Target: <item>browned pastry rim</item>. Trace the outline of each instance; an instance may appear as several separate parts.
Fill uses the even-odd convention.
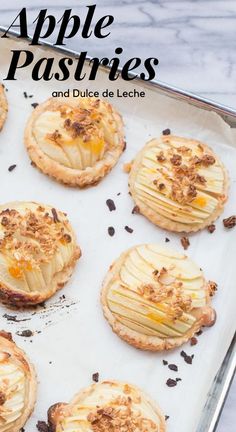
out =
[[[81,251],[76,242],[75,234],[71,226],[64,213],[58,211],[50,206],[31,202],[15,202],[0,206],[1,231],[4,233],[1,242],[0,250],[2,255],[8,251],[5,261],[1,261],[1,266],[3,266],[2,275],[0,279],[0,298],[3,303],[16,306],[28,306],[38,304],[43,302],[49,298],[65,285],[72,273],[77,261],[81,255]],[[52,262],[61,249],[57,248],[67,246],[68,241],[70,243],[67,256],[63,263],[65,264],[55,264],[43,286],[38,286],[32,282],[31,275],[32,270],[38,269],[43,281],[45,277],[43,271],[44,265],[52,266]],[[24,286],[29,287],[31,289],[24,289]],[[4,268],[7,264],[8,268]]]
[[[153,139],[146,144],[139,152],[132,163],[129,178],[129,189],[131,194],[140,213],[143,215],[153,223],[164,229],[175,232],[195,232],[201,230],[210,225],[220,216],[224,209],[224,205],[228,197],[229,179],[227,171],[219,159],[211,149],[205,144],[199,141],[175,136],[173,135],[166,136],[163,136],[158,139]],[[222,194],[218,196],[218,204],[212,213],[200,223],[185,223],[180,220],[176,220],[175,213],[175,209],[173,206],[173,215],[167,217],[163,214],[161,212],[155,211],[146,203],[141,200],[136,188],[135,184],[138,173],[139,173],[143,158],[146,151],[151,148],[155,148],[155,143],[170,143],[173,140],[184,148],[189,148],[190,150],[194,146],[199,146],[203,152],[216,160],[222,170],[224,178]],[[199,180],[204,180],[200,175]],[[191,184],[195,189],[196,184]],[[162,191],[159,188],[159,193]],[[174,159],[172,163],[174,164]],[[175,182],[173,182],[174,186]]]
[[[21,430],[32,413],[33,412],[36,400],[37,380],[35,371],[34,367],[29,360],[24,352],[12,341],[11,334],[1,331],[0,334],[0,352],[11,356],[14,362],[18,364],[25,373],[25,375],[28,381],[27,390],[25,397],[25,402],[22,413],[19,418],[16,419],[11,426],[11,429],[7,429],[7,432],[18,432]],[[3,409],[4,409],[4,404],[2,405]]]
[[[41,114],[48,110],[55,110],[63,104],[72,107],[77,107],[79,98],[59,98],[55,99],[51,98],[36,107],[28,120],[25,131],[25,146],[32,161],[43,173],[48,175],[58,181],[69,186],[78,187],[82,188],[88,186],[97,184],[102,178],[108,174],[117,162],[120,156],[125,149],[125,144],[123,126],[123,121],[120,115],[110,103],[99,100],[99,103],[104,105],[109,113],[111,113],[114,123],[116,123],[116,131],[118,142],[109,144],[109,147],[104,154],[102,159],[98,160],[94,166],[88,166],[84,169],[77,169],[66,166],[63,165],[47,155],[39,146],[34,136],[34,124]]]
[[[125,391],[124,396],[130,396],[131,400],[133,391],[140,399],[141,404],[143,399],[147,405],[148,404],[153,413],[156,415],[159,420],[160,426],[159,424],[158,432],[165,432],[166,430],[165,419],[158,405],[144,392],[137,387],[136,386],[118,381],[113,380],[111,381],[104,381],[97,384],[93,384],[87,388],[80,391],[72,400],[69,404],[63,403],[58,403],[49,408],[48,413],[48,421],[50,432],[57,432],[59,426],[62,419],[72,414],[73,406],[82,404],[84,399],[88,396],[90,396],[95,392],[98,387],[106,386],[111,387],[124,388],[128,388]],[[104,409],[97,404],[97,410],[99,413]],[[151,429],[145,428],[145,431],[151,431],[155,429]],[[92,410],[91,408],[91,414],[96,408],[94,405]],[[144,429],[140,429],[140,432],[144,432]],[[131,391],[131,396],[129,395],[129,391]],[[90,428],[87,430],[95,430]],[[109,432],[109,425],[107,431]]]
[[[8,110],[8,106],[7,99],[5,94],[4,87],[1,83],[0,85],[0,130],[2,129],[7,117]]]
[[[136,249],[136,245],[121,254],[121,256],[110,266],[109,270],[104,279],[101,292],[101,302],[104,315],[112,328],[113,332],[117,334],[122,339],[134,347],[142,350],[157,351],[171,350],[180,346],[189,340],[204,326],[211,326],[215,323],[216,317],[215,310],[210,305],[210,295],[214,295],[210,291],[210,284],[205,283],[204,289],[206,290],[209,301],[205,307],[194,310],[194,315],[197,319],[193,326],[186,333],[181,336],[175,337],[169,337],[161,338],[157,336],[152,336],[140,333],[139,332],[128,327],[119,321],[113,312],[110,310],[107,299],[108,292],[110,289],[110,285],[114,280],[118,280],[119,271],[123,262],[130,251]]]

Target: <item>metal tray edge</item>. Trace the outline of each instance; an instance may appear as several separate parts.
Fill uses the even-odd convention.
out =
[[[197,428],[195,432],[215,432],[217,428],[222,411],[236,371],[236,332],[231,343],[220,368],[216,375],[211,387]],[[135,78],[143,87],[156,89],[156,90],[176,99],[181,99],[200,108],[207,110],[211,110],[221,115],[228,124],[236,126],[236,109],[213,101],[195,94],[156,80],[148,81],[144,81],[139,78]],[[65,48],[59,47],[50,42],[40,40],[40,44],[44,47],[69,55],[78,57],[81,53]],[[19,33],[12,31],[7,32],[14,38],[19,38]],[[109,72],[109,66],[101,66],[99,67],[107,73]],[[8,28],[0,25],[0,32],[5,32]],[[86,56],[86,61],[89,62],[93,57]],[[31,37],[25,38],[30,41]],[[131,77],[134,74],[130,73]]]

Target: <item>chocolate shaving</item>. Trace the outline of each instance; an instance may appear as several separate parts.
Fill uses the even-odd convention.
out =
[[[167,421],[170,417],[171,416],[165,415],[165,420]]]
[[[177,385],[177,381],[173,379],[169,378],[166,382],[166,385],[169,387],[175,387]]]
[[[166,128],[166,129],[162,131],[162,133],[165,137],[165,135],[170,135],[171,134],[171,130],[168,128]]]
[[[188,364],[192,364],[193,356],[193,355],[191,356],[187,355],[185,351],[181,351],[180,355],[184,358],[184,361]]]
[[[168,367],[170,370],[175,371],[177,372],[178,370],[178,366],[174,364],[169,364]]]
[[[213,233],[215,231],[216,227],[214,224],[212,224],[208,226],[207,229],[209,233]]]
[[[108,226],[108,233],[111,237],[114,236],[115,232],[115,231],[114,227],[110,226],[109,228]]]
[[[185,251],[186,250],[187,250],[190,245],[190,242],[188,237],[182,237],[180,240],[182,245]]]
[[[168,361],[164,360],[163,359],[163,364],[164,366],[168,365]]]
[[[236,216],[234,215],[233,215],[229,217],[224,219],[223,220],[224,227],[229,229],[233,228],[236,224]]]
[[[114,201],[111,199],[107,199],[106,201],[106,205],[107,205],[110,211],[115,211],[116,209],[116,207]]]
[[[166,237],[165,240],[165,242],[170,242],[170,239]]]
[[[133,233],[133,229],[128,226],[125,226],[124,229],[129,233]]]
[[[31,105],[34,109],[40,104],[37,103],[32,103]]]
[[[195,334],[198,336],[202,335],[203,331],[201,330],[200,330]]]
[[[92,375],[92,380],[97,383],[98,381],[99,383],[99,373],[97,372]]]
[[[9,166],[8,171],[11,172],[18,166],[16,164],[12,164],[14,165]]]

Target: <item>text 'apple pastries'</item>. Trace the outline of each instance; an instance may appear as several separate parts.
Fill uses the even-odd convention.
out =
[[[48,418],[51,432],[122,432],[165,432],[165,421],[163,415],[156,403],[152,401],[149,397],[135,386],[115,381],[105,381],[98,384],[95,384],[83,390],[75,396],[73,400],[68,404],[59,403],[49,409]]]
[[[132,164],[129,180],[130,192],[140,212],[155,224],[170,231],[181,232],[197,231],[206,227],[216,220],[223,210],[224,204],[227,198],[228,182],[227,172],[219,159],[208,146],[198,141],[167,135],[154,139],[147,143],[143,149],[139,152]]]
[[[8,109],[8,105],[4,90],[4,88],[2,84],[0,84],[0,130],[1,130],[5,122],[7,115]]]
[[[210,305],[210,298],[214,293],[217,285],[213,282],[206,282],[202,272],[194,262],[184,255],[162,246],[153,244],[144,244],[133,247],[122,254],[113,264],[109,270],[103,284],[101,298],[104,314],[115,333],[132,345],[138,348],[156,351],[174,348],[182,344],[192,337],[203,326],[209,326],[215,323],[215,312]]]
[[[42,302],[50,297],[67,282],[81,253],[79,247],[77,246],[74,232],[65,214],[47,205],[44,205],[33,202],[13,202],[0,207],[0,298],[6,303],[17,305],[28,305],[37,304]]]
[[[24,352],[16,346],[16,345],[11,339],[10,333],[0,332],[0,432],[19,432],[24,425],[31,414],[35,404],[37,383],[34,369],[27,358]]]
[[[25,132],[25,143],[30,157],[40,170],[59,181],[69,185],[82,187],[95,184],[105,176],[115,165],[125,147],[122,117],[109,103],[99,99],[89,98],[59,98],[50,99],[36,108],[29,119]]]

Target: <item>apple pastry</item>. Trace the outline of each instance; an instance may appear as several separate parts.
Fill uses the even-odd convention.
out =
[[[16,346],[17,345],[13,342],[10,333],[0,332],[0,432],[19,432],[23,427],[30,416],[34,408],[36,397],[36,393],[37,383],[34,368],[27,358],[24,352]]]
[[[78,393],[69,404],[60,403],[53,406],[49,409],[48,416],[50,431],[55,432],[102,432],[106,431],[113,432],[125,431],[134,432],[165,432],[166,430],[164,417],[160,409],[155,402],[150,399],[146,394],[135,386],[117,381],[106,381],[96,384],[94,384]]]
[[[13,305],[24,306],[41,303],[50,297],[67,282],[73,270],[77,260],[81,256],[80,248],[77,246],[74,232],[65,214],[47,205],[44,205],[33,202],[13,202],[0,206],[0,298],[4,303],[8,303]]]
[[[140,349],[156,351],[171,349],[181,345],[192,337],[203,326],[212,326],[215,321],[215,312],[210,305],[210,300],[216,289],[216,284],[212,282],[206,282],[202,271],[193,261],[184,255],[162,246],[154,244],[143,244],[131,248],[122,254],[111,266],[104,281],[101,295],[101,299],[104,313],[114,332],[130,344]]]
[[[143,149],[139,152],[131,166],[129,181],[130,192],[140,212],[156,225],[168,230],[178,232],[194,232],[204,228],[213,223],[222,212],[227,199],[228,185],[228,176],[226,170],[220,160],[208,146],[198,141],[169,135],[163,135],[158,139],[154,139],[147,143]]]
[[[8,109],[8,105],[4,89],[4,87],[1,83],[0,85],[0,130],[1,130],[5,122],[7,115]]]
[[[25,132],[25,143],[30,157],[37,167],[46,174],[65,184],[82,187],[98,183],[113,167],[117,162],[125,147],[123,124],[121,116],[109,103],[99,99],[91,98],[70,98],[50,99],[38,106],[32,114],[27,124]]]

